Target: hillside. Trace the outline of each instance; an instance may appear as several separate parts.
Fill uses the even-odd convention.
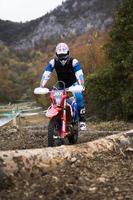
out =
[[[79,0],[67,0],[60,6],[59,6],[51,12],[38,19],[25,23],[15,23],[13,22],[0,20],[0,41],[10,45],[14,46],[18,49],[24,49],[38,47],[42,43],[44,44],[53,43],[59,39],[70,38],[74,36],[80,35],[86,32],[93,30],[104,31],[112,24],[113,18],[116,8],[120,6],[121,0],[112,0],[108,1],[104,0],[83,0],[82,2]]]
[[[10,102],[17,100],[28,98],[29,99],[33,98],[33,90],[39,83],[42,72],[44,67],[47,63],[54,55],[55,45],[48,45],[44,52],[31,50],[19,51],[15,51],[7,46],[3,45],[0,45],[0,82],[1,86],[0,91],[0,101]],[[70,42],[68,44],[71,50],[71,55],[79,59],[83,67],[84,72],[89,73],[91,72],[100,65],[102,65],[104,61],[104,53],[102,47],[106,42],[108,37],[107,34],[101,34],[96,32],[97,36],[93,35],[89,35],[89,33],[86,33],[78,37],[77,37]],[[48,83],[51,87],[54,81],[53,77]],[[92,44],[89,44],[88,40],[92,42]]]
[[[5,43],[5,44],[9,45],[14,43],[15,45],[15,42],[20,40],[20,38],[24,38],[33,31],[34,31],[35,28],[39,23],[41,19],[42,18],[38,18],[38,19],[30,21],[31,22],[24,23],[20,23],[8,21],[0,20],[0,39],[1,43]]]

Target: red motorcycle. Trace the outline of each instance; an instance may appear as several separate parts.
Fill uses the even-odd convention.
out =
[[[72,93],[79,92],[83,91],[83,87],[79,85],[68,87],[70,88],[65,88],[65,86],[64,82],[60,81],[58,81],[54,87],[50,90],[47,88],[37,88],[34,90],[34,94],[46,94],[50,93],[50,96],[51,106],[47,109],[46,116],[50,119],[48,127],[48,145],[49,147],[58,146],[66,143],[66,142],[70,144],[76,144],[78,140],[78,113],[77,104],[74,97],[69,97],[68,94],[70,92]]]

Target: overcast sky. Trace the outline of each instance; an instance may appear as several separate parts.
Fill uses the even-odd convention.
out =
[[[44,16],[47,12],[52,10],[63,2],[65,0],[0,0],[0,19],[13,21],[16,22],[25,22],[30,20],[35,19],[42,16],[43,14]]]

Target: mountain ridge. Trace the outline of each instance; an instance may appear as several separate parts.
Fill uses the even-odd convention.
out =
[[[86,32],[93,30],[103,31],[107,29],[112,24],[113,20],[114,13],[122,0],[110,0],[109,2],[105,0],[82,0],[82,2],[79,0],[66,0],[66,1],[49,13],[41,17],[26,23],[18,23],[7,21],[0,20],[0,39],[1,41],[18,49],[23,49],[34,48],[39,45],[43,42],[44,44],[48,40],[49,42],[54,41],[60,40],[64,40],[64,38],[69,38],[80,35]]]

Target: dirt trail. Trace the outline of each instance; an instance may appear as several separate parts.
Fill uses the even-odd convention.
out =
[[[7,177],[0,169],[0,200],[36,200],[40,199],[55,200],[59,200],[63,199],[66,200],[70,199],[81,200],[118,200],[133,200],[133,157],[132,148],[128,151],[125,150],[121,152],[120,149],[114,149],[114,151],[109,151],[105,153],[99,153],[95,154],[91,157],[84,153],[74,155],[62,161],[60,159],[54,166],[51,162],[51,167],[45,166],[41,168],[37,167],[31,171],[23,171],[22,169],[15,174],[15,177],[11,175]],[[37,118],[33,117],[21,119],[19,123],[20,127],[16,128],[11,126],[7,126],[0,129],[0,150],[26,149],[47,147],[47,133],[46,129],[48,121],[44,120],[44,116],[38,116]],[[85,133],[80,133],[79,139],[79,143],[91,141],[116,133],[122,131],[133,129],[133,123],[128,123],[113,121],[115,122],[99,123],[92,122],[88,124],[88,131]]]
[[[45,115],[41,115],[39,116],[27,117],[19,119],[18,121],[18,125],[20,125],[16,128],[11,125],[3,127],[0,130],[0,150],[10,150],[23,149],[40,148],[47,147],[47,130],[48,120],[43,116]],[[133,129],[133,124],[131,123],[120,122],[116,121],[111,121],[113,122],[90,122],[87,124],[88,128],[89,129],[85,132],[80,132],[79,134],[79,138],[78,143],[82,143],[95,140],[110,135],[121,132],[122,131],[126,131],[132,129]]]

